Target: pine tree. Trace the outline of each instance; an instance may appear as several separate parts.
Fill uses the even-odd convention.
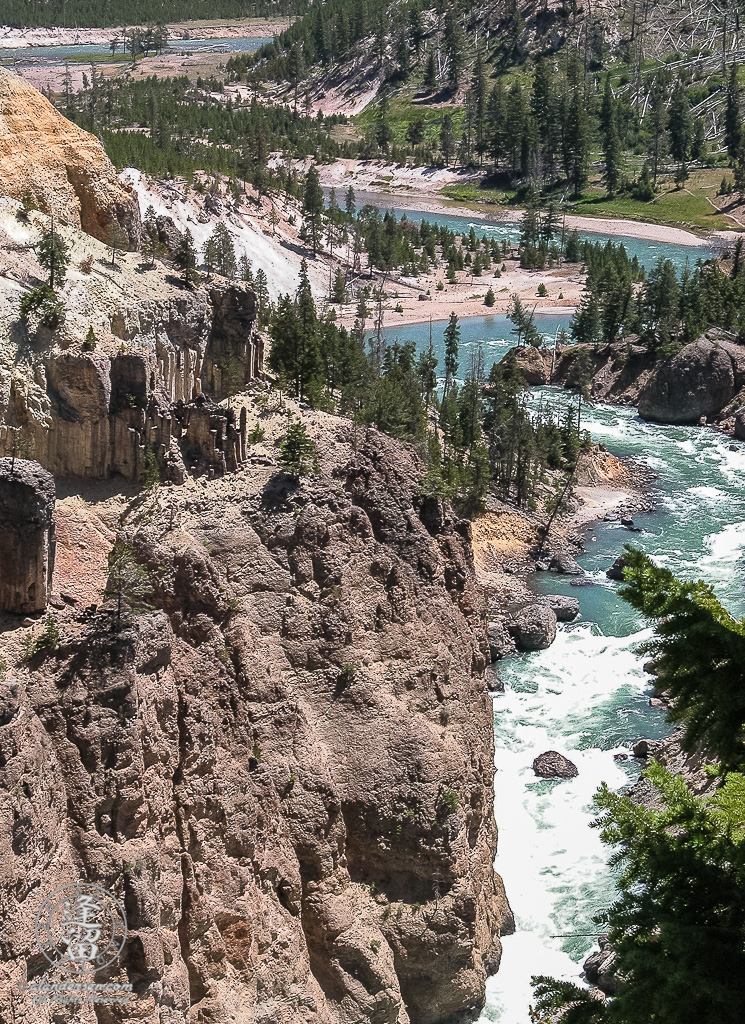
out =
[[[54,221],[52,219],[50,229],[44,233],[37,247],[37,259],[41,266],[47,271],[49,276],[48,281],[49,287],[53,290],[63,287],[70,260],[69,247],[54,229]]]
[[[456,313],[452,311],[444,334],[445,350],[444,362],[445,372],[445,377],[443,389],[443,399],[447,396],[458,369],[458,362],[460,335],[459,321]]]
[[[306,177],[303,195],[303,214],[307,223],[314,256],[316,255],[320,244],[324,206],[323,194],[316,165],[312,163]]]
[[[604,172],[603,179],[610,199],[614,196],[620,183],[622,169],[621,165],[622,151],[617,122],[616,103],[613,96],[609,74],[605,80],[605,86],[600,118],[603,135]]]
[[[188,228],[182,237],[175,255],[175,262],[181,272],[183,282],[187,287],[191,288],[197,285],[200,279],[197,256],[192,234]]]
[[[733,62],[730,69],[726,95],[725,128],[725,142],[730,160],[734,162],[739,155],[743,134],[741,88],[739,82],[739,67],[737,62]]]
[[[443,38],[443,46],[446,56],[449,88],[454,92],[459,88],[463,67],[463,41],[458,12],[450,8],[446,13]]]
[[[581,91],[578,87],[574,91],[570,104],[565,132],[565,143],[564,152],[565,164],[568,180],[572,184],[575,197],[580,196],[588,175],[587,165],[589,150],[589,132],[585,101]]]
[[[692,127],[689,101],[683,84],[679,81],[674,90],[668,110],[668,127],[670,139],[670,152],[673,159],[681,165],[685,164],[690,154],[692,135]]]
[[[625,552],[627,585],[622,592],[622,597],[656,623],[654,637],[646,649],[654,655],[655,670],[672,696],[669,719],[685,725],[684,747],[690,751],[701,743],[727,767],[745,765],[745,620],[735,620],[718,602],[711,587],[702,581],[691,583],[678,581],[668,570],[658,567],[643,553],[627,548]]]
[[[134,612],[147,610],[150,606],[146,600],[152,596],[152,589],[147,571],[136,559],[131,545],[123,541],[117,541],[108,557],[108,576],[103,592],[104,599],[113,599],[116,603],[116,627],[120,628],[123,607],[126,602]]]
[[[436,62],[434,50],[431,47],[428,54],[424,77],[424,87],[428,94],[432,94],[436,92],[438,83]]]
[[[301,475],[307,475],[318,470],[318,462],[315,442],[311,438],[304,424],[299,420],[293,420],[279,446],[280,451],[279,464],[283,470],[297,481]]]

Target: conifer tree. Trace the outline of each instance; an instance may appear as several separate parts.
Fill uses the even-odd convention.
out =
[[[739,66],[735,60],[731,66],[727,87],[726,98],[725,123],[725,142],[730,160],[734,162],[738,157],[743,136],[741,87],[739,81]]]
[[[280,450],[279,463],[283,470],[298,481],[300,476],[317,471],[318,465],[316,446],[302,421],[296,419],[291,422],[285,435],[279,446]]]
[[[444,334],[445,350],[444,362],[445,376],[443,391],[443,398],[447,398],[450,388],[458,369],[458,362],[460,335],[460,329],[457,315],[452,311]]]
[[[104,599],[113,599],[116,603],[116,628],[120,629],[123,607],[126,602],[134,612],[146,611],[150,606],[147,601],[152,595],[152,589],[147,571],[136,559],[131,545],[119,539],[108,557],[108,576],[103,592]]]
[[[182,237],[175,255],[175,262],[181,271],[182,279],[185,285],[190,288],[196,286],[199,282],[200,276],[198,270],[198,263],[196,250],[194,245],[193,236],[188,228]]]
[[[49,230],[45,231],[37,247],[37,258],[41,266],[47,271],[49,276],[48,282],[50,289],[55,290],[63,286],[70,261],[69,247],[54,229],[54,220],[52,219]]]
[[[314,256],[316,255],[320,244],[324,209],[323,194],[316,165],[311,163],[305,182],[303,194],[303,214],[307,225]]]
[[[616,106],[611,87],[609,74],[605,80],[604,93],[600,117],[603,134],[603,142],[604,168],[603,179],[607,189],[608,196],[612,198],[615,194],[621,181],[621,167],[622,151],[618,128]]]

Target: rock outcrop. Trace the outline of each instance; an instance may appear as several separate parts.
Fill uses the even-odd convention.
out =
[[[515,611],[508,624],[508,628],[517,645],[518,649],[528,652],[546,649],[552,644],[556,636],[557,616],[550,606],[540,601]]]
[[[137,558],[150,572],[153,612],[127,618],[120,633],[108,613],[66,614],[64,648],[26,663],[0,709],[0,832],[5,939],[0,958],[0,1016],[40,1024],[47,1010],[33,1005],[20,984],[45,968],[33,938],[36,911],[52,889],[83,876],[113,891],[125,906],[130,929],[125,950],[109,976],[134,985],[136,1004],[104,1012],[105,1021],[182,1024],[199,1019],[225,1024],[238,1017],[249,1024],[445,1024],[477,1017],[487,978],[500,964],[500,935],[513,929],[512,916],[493,864],[496,849],[492,705],[484,680],[488,649],[484,597],[475,579],[469,526],[438,500],[417,495],[423,469],[407,447],[371,431],[353,446],[350,427],[323,415],[315,428],[324,438],[322,475],[298,485],[267,467],[191,486],[175,514],[155,504],[129,536]],[[77,1008],[55,1008],[57,1024],[81,1021]]]
[[[116,225],[132,250],[140,247],[141,221],[138,201],[133,191],[118,180],[115,169],[98,140],[63,117],[46,99],[24,80],[4,68],[0,68],[0,191],[18,200],[28,193],[38,208],[103,241],[107,241],[112,223]]]
[[[0,345],[0,457],[15,450],[31,456],[56,476],[101,479],[117,473],[132,481],[141,477],[149,449],[157,457],[164,475],[178,482],[183,480],[186,465],[216,474],[232,470],[245,459],[245,427],[227,410],[213,406],[263,374],[263,343],[256,329],[255,294],[246,284],[219,281],[194,289],[182,289],[162,266],[143,274],[123,261],[121,268],[81,275],[69,300],[66,324],[51,340],[26,331],[17,321],[17,290],[0,291],[0,330],[7,328],[6,342]],[[78,233],[68,232],[75,255],[91,247]],[[87,350],[83,340],[91,327],[97,339],[94,350]]]
[[[55,502],[55,486],[52,477],[37,464],[24,459],[0,458],[0,611],[16,614],[28,614],[44,610],[51,587],[55,553],[55,534],[53,518]]]
[[[555,751],[548,751],[535,758],[532,765],[534,773],[540,777],[550,779],[554,778],[567,779],[577,777],[579,773],[575,765],[563,755]]]
[[[673,424],[696,424],[703,417],[709,418],[722,412],[745,384],[745,348],[715,335],[708,335],[684,347],[673,359],[660,364],[639,395],[638,408],[640,416],[650,421]]]
[[[580,611],[580,603],[578,599],[573,598],[561,595],[548,595],[541,598],[540,602],[546,604],[554,613],[558,622],[569,622],[574,620],[578,615]]]

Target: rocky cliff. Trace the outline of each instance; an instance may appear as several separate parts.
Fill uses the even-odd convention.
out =
[[[107,612],[62,613],[64,640],[59,649],[26,662],[4,690],[0,712],[0,879],[5,928],[0,967],[0,1017],[35,1024],[47,1019],[20,987],[45,966],[34,942],[34,915],[51,889],[83,876],[113,890],[125,906],[131,933],[111,977],[134,984],[137,1002],[125,1009],[56,1010],[55,1022],[249,1022],[253,1024],[447,1024],[473,1019],[483,1001],[485,980],[500,964],[500,935],[514,927],[501,882],[492,869],[495,852],[492,704],[483,681],[488,652],[483,595],[475,580],[469,527],[445,505],[417,493],[423,468],[405,446],[321,414],[310,427],[323,441],[321,475],[298,486],[269,467],[243,468],[238,475],[174,490],[164,509],[158,499],[129,513],[126,529],[138,558],[150,571],[155,611],[129,618],[119,633]]]
[[[119,181],[115,169],[98,140],[63,117],[46,99],[24,80],[4,68],[0,68],[0,192],[20,200],[27,192],[38,208],[103,241],[107,241],[111,225],[117,225],[127,240],[130,248],[137,249],[140,243],[141,225],[139,206],[135,193]]]
[[[53,519],[55,500],[55,486],[52,477],[37,464],[26,460],[8,458],[0,460],[0,611],[17,614],[37,612],[45,608],[52,581],[55,552],[55,533]]]
[[[19,320],[19,299],[44,277],[33,250],[47,222],[40,214],[18,220],[16,204],[0,200],[0,455],[22,454],[35,459],[56,476],[105,477],[115,473],[134,480],[142,474],[147,448],[156,454],[165,473],[178,481],[193,462],[218,473],[234,468],[245,456],[245,439],[228,413],[204,404],[206,399],[219,401],[262,373],[263,345],[255,329],[255,296],[247,286],[215,279],[195,289],[183,288],[167,266],[144,266],[136,255],[125,254],[112,264],[105,246],[73,229],[62,229],[72,260],[65,287],[58,291],[67,311],[64,323],[55,331]],[[90,330],[95,341],[85,342]]]

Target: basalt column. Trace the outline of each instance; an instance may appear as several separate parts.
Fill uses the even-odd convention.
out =
[[[54,564],[55,538],[53,519],[55,500],[55,487],[53,477],[36,462],[21,459],[1,458],[0,463],[0,611],[18,614],[26,614],[44,610],[51,585]]]

